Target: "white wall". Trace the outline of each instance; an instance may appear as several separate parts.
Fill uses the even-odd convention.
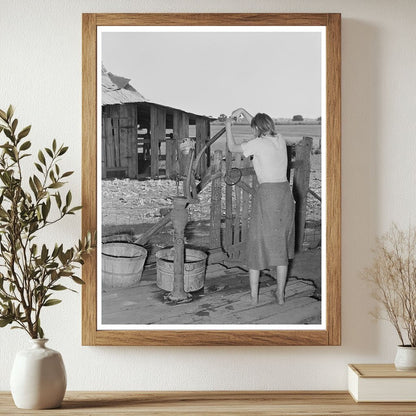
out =
[[[23,124],[34,124],[31,136],[35,148],[49,144],[54,137],[71,145],[64,165],[77,171],[70,183],[76,200],[80,201],[81,160],[81,12],[342,12],[342,334],[342,347],[122,347],[82,347],[80,338],[81,328],[81,297],[72,293],[64,294],[64,303],[44,312],[44,323],[51,346],[63,353],[68,375],[68,390],[161,390],[314,389],[346,389],[346,364],[353,362],[392,362],[397,338],[388,324],[374,321],[369,315],[373,303],[365,284],[359,279],[359,272],[367,264],[375,236],[387,229],[392,220],[405,226],[416,219],[415,171],[416,91],[416,27],[414,23],[416,4],[413,0],[259,0],[255,2],[248,0],[126,0],[122,2],[111,0],[34,1],[26,0],[0,0],[0,109],[13,102]],[[3,328],[0,332],[0,390],[8,390],[8,379],[15,352],[26,347],[27,337],[22,333]],[[80,233],[80,215],[60,226],[55,237],[67,243],[75,241]]]

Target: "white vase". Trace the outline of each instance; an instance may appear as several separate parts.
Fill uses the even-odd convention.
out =
[[[23,409],[46,409],[59,407],[63,399],[66,389],[66,374],[64,364],[60,353],[45,346],[47,339],[31,339],[31,348],[17,353],[15,359],[12,369],[10,383],[12,395],[16,406]]]
[[[396,369],[400,371],[409,371],[416,370],[416,347],[406,346],[398,346],[396,356],[394,362]]]

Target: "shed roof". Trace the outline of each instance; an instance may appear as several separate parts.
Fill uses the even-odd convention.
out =
[[[109,105],[133,103],[145,103],[154,104],[170,110],[178,110],[187,113],[191,115],[205,117],[214,120],[212,117],[203,115],[198,115],[194,113],[151,101],[146,98],[135,89],[130,83],[130,79],[119,76],[107,71],[103,64],[102,66],[102,105]]]
[[[130,103],[144,102],[148,101],[147,99],[130,85],[130,79],[115,75],[107,71],[103,65],[102,67],[102,105],[108,105]]]

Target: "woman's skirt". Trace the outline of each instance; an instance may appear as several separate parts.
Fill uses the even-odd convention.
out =
[[[264,183],[260,184],[254,197],[252,204],[252,209],[249,227],[249,234],[247,248],[247,265],[250,269],[261,270],[273,266],[288,265],[288,259],[294,258],[295,229],[294,225],[295,211],[295,206],[289,183],[284,181],[281,183]]]

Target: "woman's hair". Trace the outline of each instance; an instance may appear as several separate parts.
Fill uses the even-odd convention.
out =
[[[267,135],[276,136],[276,131],[274,122],[270,116],[264,113],[258,113],[252,118],[251,123],[251,127],[256,129],[257,133],[257,137],[261,137]]]

